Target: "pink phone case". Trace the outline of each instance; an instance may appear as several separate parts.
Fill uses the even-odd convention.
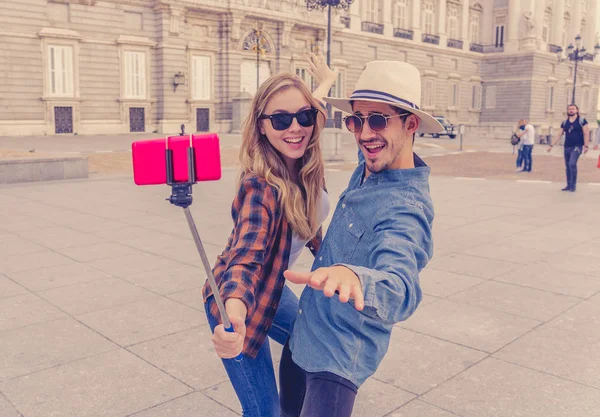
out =
[[[168,141],[168,148],[173,151],[173,161],[174,181],[179,182],[184,182],[188,180],[188,160],[187,151],[190,141],[190,135],[184,136],[170,137],[166,139],[158,139],[132,142],[132,155],[135,185],[153,185],[166,183],[166,160],[165,151],[167,147],[166,141]],[[212,181],[221,179],[221,169],[219,139],[217,134],[209,134],[192,135],[192,142],[194,147],[196,176],[195,181]]]

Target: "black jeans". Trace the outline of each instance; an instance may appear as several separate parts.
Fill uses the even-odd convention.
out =
[[[564,147],[564,156],[566,168],[567,187],[572,189],[576,189],[577,175],[577,163],[582,151],[582,147]]]
[[[306,372],[293,362],[290,350],[287,343],[283,350],[280,365],[280,400],[282,417],[351,417],[354,403],[357,392],[357,387],[346,379],[328,372]]]

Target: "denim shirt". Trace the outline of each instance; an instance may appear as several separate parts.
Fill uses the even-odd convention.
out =
[[[434,211],[429,189],[430,168],[415,154],[415,168],[373,173],[362,182],[365,166],[364,162],[359,165],[351,177],[348,187],[341,195],[331,222],[311,270],[336,265],[344,265],[356,273],[360,280],[365,300],[365,308],[360,312],[355,309],[353,302],[341,303],[337,295],[328,299],[323,293],[307,286],[301,295],[298,314],[290,342],[294,362],[308,372],[330,372],[347,379],[358,387],[377,370],[388,348],[392,329],[395,323],[405,320],[415,311],[422,297],[419,281],[419,271],[424,268],[433,255],[432,230]]]

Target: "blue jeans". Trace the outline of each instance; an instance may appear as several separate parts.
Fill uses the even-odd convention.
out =
[[[221,359],[240,402],[243,412],[243,417],[280,417],[279,398],[268,338],[266,339],[254,360],[244,354],[243,360],[239,362],[233,359]],[[268,336],[282,345],[286,343],[291,333],[298,309],[298,297],[285,285],[282,294],[276,314]],[[215,300],[211,296],[205,306],[207,317],[212,332],[219,323],[210,313],[210,306]]]
[[[523,145],[523,151],[522,149],[523,159],[523,171],[528,172],[530,172],[532,168],[532,153],[533,145]]]
[[[567,185],[568,188],[575,190],[577,181],[577,163],[582,151],[582,147],[564,147],[564,156],[566,169]]]
[[[518,169],[522,167],[523,161],[523,151],[521,147],[518,149],[518,153],[516,161],[516,168]]]

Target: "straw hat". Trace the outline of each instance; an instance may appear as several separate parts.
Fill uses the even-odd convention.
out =
[[[442,125],[431,115],[419,109],[421,94],[421,79],[419,70],[413,65],[399,61],[372,61],[367,64],[358,81],[352,94],[349,98],[339,98],[327,97],[323,99],[333,106],[347,113],[352,113],[351,102],[357,100],[385,103],[405,110],[416,115],[420,120],[419,133],[438,133],[443,131]]]

